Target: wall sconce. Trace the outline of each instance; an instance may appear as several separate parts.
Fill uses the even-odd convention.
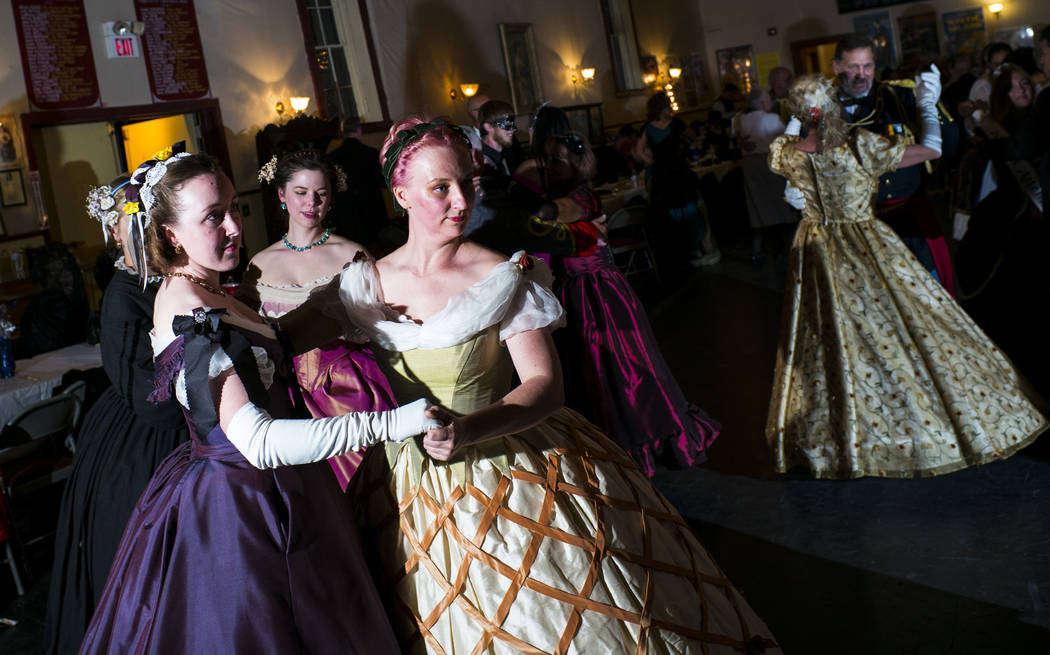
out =
[[[994,15],[998,19],[1004,7],[1003,3],[994,3],[988,6],[988,11]]]
[[[673,80],[678,80],[682,73],[682,69],[677,67],[672,67],[668,69],[669,76]]]
[[[579,77],[576,72],[573,72],[571,76],[571,81],[574,86],[580,83],[588,84],[594,81],[596,73],[596,69],[592,67],[588,67],[579,69]]]
[[[456,101],[461,95],[465,102],[477,94],[480,85],[476,83],[461,83],[458,91],[455,87],[449,90],[449,96],[452,101]]]
[[[310,101],[310,97],[290,97],[289,100],[292,107],[297,114],[305,111],[309,105]]]

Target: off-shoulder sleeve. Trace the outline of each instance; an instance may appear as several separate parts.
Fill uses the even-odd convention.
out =
[[[521,332],[547,327],[555,329],[565,324],[564,310],[550,289],[553,278],[549,269],[544,261],[519,253],[518,265],[523,268],[523,277],[508,308],[500,324],[500,340],[503,341]]]
[[[896,169],[903,157],[905,145],[881,136],[864,129],[859,129],[856,133],[856,139],[857,151],[865,167],[873,176],[877,177]]]

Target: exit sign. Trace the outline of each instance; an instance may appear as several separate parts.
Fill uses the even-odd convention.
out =
[[[108,58],[136,58],[140,56],[139,51],[140,48],[137,36],[130,34],[126,36],[106,36]]]

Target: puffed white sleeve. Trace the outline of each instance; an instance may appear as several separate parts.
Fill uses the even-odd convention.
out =
[[[501,342],[521,332],[547,327],[553,330],[563,326],[565,322],[565,315],[563,307],[550,289],[554,278],[545,262],[536,258],[530,258],[532,267],[523,271],[522,278],[500,324],[499,334]]]

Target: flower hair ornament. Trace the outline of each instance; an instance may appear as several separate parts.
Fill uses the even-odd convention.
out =
[[[153,189],[167,173],[168,166],[179,159],[190,156],[185,150],[185,141],[174,144],[153,154],[152,158],[139,166],[132,175],[129,185],[125,191],[125,200],[124,211],[131,219],[129,227],[130,249],[135,259],[134,265],[140,276],[144,287],[147,280],[143,272],[147,270],[145,247],[145,231],[150,225],[150,211],[155,203]]]
[[[278,158],[275,154],[269,161],[260,168],[257,174],[257,179],[260,184],[272,184],[276,176],[276,171],[278,164]],[[347,177],[342,167],[336,164],[332,164],[334,175],[333,185],[336,192],[345,192],[348,188]]]
[[[121,210],[129,214],[129,204],[134,204],[137,208],[137,203],[125,203],[124,207],[117,209],[116,204],[115,194],[130,183],[130,179],[114,188],[106,185],[91,188],[85,200],[85,209],[88,215],[102,224],[105,244],[108,245],[109,229],[115,226],[119,220]]]
[[[278,159],[276,155],[273,155],[269,161],[260,168],[257,174],[257,179],[260,184],[266,183],[268,184],[273,182],[275,176]]]

